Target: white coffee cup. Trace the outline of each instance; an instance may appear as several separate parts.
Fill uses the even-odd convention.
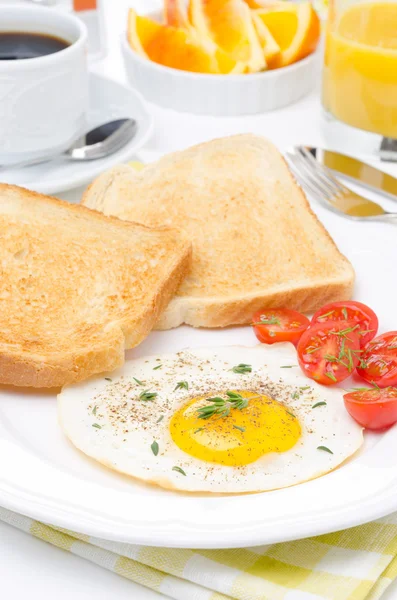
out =
[[[65,149],[75,141],[85,130],[88,104],[87,34],[84,24],[76,16],[45,7],[7,4],[0,7],[0,32],[32,32],[56,36],[71,44],[67,47],[50,55],[18,60],[0,60],[0,164],[10,164],[28,159],[45,157]]]

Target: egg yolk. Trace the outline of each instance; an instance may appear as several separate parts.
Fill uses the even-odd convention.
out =
[[[209,405],[208,396],[195,397],[179,409],[173,416],[170,422],[170,431],[172,439],[179,448],[191,456],[204,461],[230,466],[241,466],[249,464],[257,460],[263,455],[273,452],[284,452],[292,448],[300,438],[301,428],[299,421],[284,405],[270,397],[255,392],[239,390],[235,392],[248,400],[248,405],[242,409],[236,409],[231,406],[229,416],[214,415],[207,419],[200,419],[198,409]],[[223,392],[215,395],[227,398]]]

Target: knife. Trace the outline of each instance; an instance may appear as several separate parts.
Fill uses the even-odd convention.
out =
[[[336,152],[313,147],[307,147],[317,161],[346,178],[355,183],[358,183],[371,191],[382,194],[392,200],[397,201],[397,178],[394,177],[374,167],[355,158]]]

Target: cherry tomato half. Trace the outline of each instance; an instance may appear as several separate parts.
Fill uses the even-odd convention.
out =
[[[357,369],[358,374],[367,382],[373,383],[382,388],[397,385],[397,331],[391,331],[383,334],[372,340],[365,348],[361,356],[360,364]]]
[[[319,322],[323,323],[327,321],[354,321],[360,324],[360,328],[358,331],[360,338],[360,344],[362,348],[375,337],[378,329],[378,319],[374,311],[364,304],[354,301],[347,301],[345,302],[337,302],[328,304],[324,306],[315,313],[312,319],[312,324]]]
[[[346,408],[349,413],[359,424],[368,429],[375,430],[386,429],[397,422],[397,389],[393,387],[389,387],[384,389],[374,388],[370,389],[364,388],[353,391],[344,395],[344,400]]]
[[[254,332],[259,341],[263,343],[270,344],[289,341],[295,344],[298,342],[302,334],[309,326],[310,322],[307,317],[296,311],[288,309],[264,309],[254,314],[253,319]]]
[[[360,352],[360,343],[359,336],[356,332],[360,325],[352,321],[328,321],[324,323],[317,323],[304,332],[297,346],[298,360],[303,371],[307,376],[324,385],[332,385],[342,381],[349,377],[359,362]]]

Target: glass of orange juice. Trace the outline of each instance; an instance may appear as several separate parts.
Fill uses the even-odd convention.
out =
[[[368,1],[354,0],[330,0],[329,15],[326,34],[322,100],[327,113],[347,126],[386,138],[397,138],[397,0]]]

